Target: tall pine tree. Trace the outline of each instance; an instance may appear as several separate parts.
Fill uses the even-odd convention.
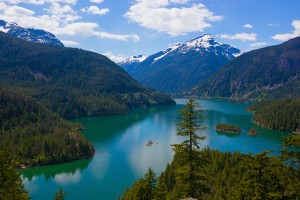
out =
[[[203,182],[204,177],[201,172],[202,167],[205,165],[205,160],[200,157],[199,148],[200,150],[200,141],[205,139],[205,136],[199,136],[198,132],[206,129],[200,125],[200,124],[204,118],[202,111],[198,102],[197,103],[194,99],[190,99],[180,112],[178,119],[181,120],[177,124],[177,135],[186,138],[182,143],[178,144],[173,144],[173,151],[175,151],[175,159],[177,159],[179,165],[176,170],[175,174],[176,178],[176,185],[175,194],[178,198],[189,197],[193,197],[200,198],[207,190],[207,188]]]

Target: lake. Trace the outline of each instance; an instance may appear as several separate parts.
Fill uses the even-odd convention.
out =
[[[93,144],[96,150],[95,156],[91,159],[85,160],[81,160],[68,163],[31,168],[20,171],[25,182],[25,188],[30,191],[33,200],[43,199],[44,200],[52,200],[56,191],[61,187],[67,194],[67,199],[74,200],[79,199],[92,199],[109,200],[116,199],[129,186],[135,181],[142,177],[150,166],[159,175],[165,168],[167,163],[171,162],[173,154],[170,145],[181,141],[182,139],[176,136],[176,125],[178,112],[186,102],[186,99],[176,99],[177,105],[171,106],[165,106],[143,109],[136,109],[131,111],[127,114],[115,116],[81,118],[73,121],[83,124],[86,129],[83,133]],[[261,128],[252,123],[252,114],[246,111],[248,104],[242,103],[233,103],[222,100],[208,99],[200,99],[199,101],[206,117],[203,121],[202,125],[207,127],[205,131],[200,132],[201,135],[205,135],[206,139],[201,143],[201,147],[208,146],[213,149],[218,149],[222,151],[239,151],[243,153],[257,153],[267,150],[274,150],[274,153],[278,155],[282,138],[288,133]],[[240,126],[243,132],[237,136],[230,136],[218,133],[214,130],[214,126],[221,122],[228,123]],[[258,130],[258,136],[252,137],[247,135],[248,130],[253,127]],[[147,144],[148,140],[152,140],[153,144],[150,148]]]

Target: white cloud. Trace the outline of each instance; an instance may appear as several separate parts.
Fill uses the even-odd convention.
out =
[[[126,35],[116,34],[112,34],[105,32],[94,32],[94,35],[97,36],[101,37],[102,38],[106,38],[118,40],[125,41],[130,41],[137,42],[141,39],[140,38],[138,35],[134,34]]]
[[[252,28],[254,27],[250,24],[246,24],[242,27],[247,28]]]
[[[4,11],[4,13],[5,15],[17,17],[18,17],[26,15],[24,16],[30,16],[34,14],[35,14],[35,12],[31,10],[21,7],[17,6],[13,6],[8,8]]]
[[[29,4],[38,5],[42,5],[46,3],[46,2],[49,3],[62,3],[67,4],[76,5],[77,1],[78,0],[1,0],[1,2],[4,2],[10,4],[15,4],[13,5],[22,3]]]
[[[16,4],[23,3],[37,5],[42,5],[46,2],[43,0],[2,0],[0,1],[5,2],[11,4]]]
[[[103,38],[115,39],[117,40],[126,41],[130,40],[135,42],[140,40],[139,36],[134,34],[129,35],[113,34],[105,32],[103,32],[95,30],[95,29],[99,28],[99,25],[96,23],[80,22],[76,22],[74,23],[68,24],[61,28],[54,30],[53,31],[54,34],[61,35],[68,35],[87,36],[97,36]]]
[[[170,0],[171,4],[172,3],[184,4],[188,2],[190,0]]]
[[[256,41],[257,34],[255,33],[249,33],[251,34],[243,33],[239,33],[234,35],[224,34],[218,35],[220,38],[232,40],[250,41]]]
[[[278,34],[277,34],[271,37],[273,38],[273,39],[281,41],[285,41],[296,37],[300,36],[300,20],[294,20],[292,23],[293,28],[294,26],[294,31],[293,29],[292,33]]]
[[[4,10],[8,8],[9,6],[4,3],[0,2],[0,10]]]
[[[50,15],[51,13],[51,17],[59,21],[64,23],[71,22],[75,21],[76,20],[81,18],[73,8],[69,5],[62,5],[56,2],[52,2],[50,8],[44,10],[46,10]]]
[[[83,8],[80,10],[83,12],[85,12],[96,15],[104,15],[108,13],[109,11],[109,9],[107,8],[101,9],[96,6],[89,6],[91,7]]]
[[[80,44],[76,42],[75,41],[67,40],[59,40],[66,46],[77,46]]]
[[[260,47],[265,46],[268,44],[264,42],[258,42],[250,44],[251,47],[256,48]]]
[[[119,63],[125,60],[127,58],[120,54],[115,54],[109,51],[110,52],[103,53],[103,55],[107,56],[107,57],[116,63]]]
[[[171,7],[171,3],[185,3],[188,1],[182,0],[159,0],[155,1],[151,0],[135,0],[134,4],[130,7],[129,11],[123,15],[130,20],[129,21],[138,23],[140,26],[160,32],[165,32],[172,36],[183,35],[191,32],[204,31],[204,29],[210,27],[211,25],[208,21],[219,21],[224,18],[221,16],[216,16],[211,12],[202,4],[195,4],[189,7],[183,7],[179,8],[175,7]]]
[[[104,2],[104,0],[90,0],[91,3],[100,3]]]
[[[139,41],[139,36],[135,34],[115,34],[101,31],[99,24],[95,23],[87,22],[78,22],[76,21],[82,17],[73,9],[72,4],[77,2],[75,0],[63,1],[69,4],[60,4],[61,0],[53,0],[48,8],[43,10],[47,12],[42,15],[38,15],[32,10],[19,6],[15,5],[11,5],[4,3],[0,3],[0,18],[8,22],[15,22],[19,25],[25,27],[29,27],[41,29],[48,31],[56,35],[67,35],[90,36],[94,36],[102,38],[106,38],[124,41]]]

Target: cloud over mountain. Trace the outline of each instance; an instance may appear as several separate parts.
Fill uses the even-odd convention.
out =
[[[192,32],[203,31],[207,28],[211,26],[210,22],[216,21],[220,21],[224,18],[222,16],[218,16],[208,10],[205,5],[201,4],[195,4],[189,5],[187,0],[166,0],[162,1],[142,0],[136,0],[129,10],[124,16],[130,20],[128,21],[134,22],[138,24],[143,27],[154,30],[160,32],[165,32],[172,36],[183,35]],[[182,4],[179,8],[177,5],[175,8],[174,4]]]

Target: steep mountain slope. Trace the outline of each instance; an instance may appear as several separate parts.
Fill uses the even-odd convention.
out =
[[[118,63],[124,70],[130,74],[135,71],[135,68],[143,61],[148,57],[141,55],[137,55],[139,56],[132,56],[128,58],[127,58],[122,62]]]
[[[143,84],[169,93],[178,93],[183,91],[208,78],[222,66],[236,55],[240,54],[240,50],[237,49],[225,44],[221,44],[215,41],[213,37],[209,34],[207,34],[189,41],[183,44],[177,44],[165,50],[150,56],[140,63],[136,63],[131,67],[127,65],[126,68],[127,72]],[[124,67],[125,63],[120,63],[118,64]]]
[[[171,98],[163,94],[150,89],[146,88],[132,78],[122,69],[106,57],[98,54],[73,48],[53,47],[31,43],[18,39],[12,37],[4,33],[0,33],[0,83],[3,88],[16,91],[30,95],[51,110],[58,113],[65,118],[72,118],[82,116],[89,116],[115,114],[124,113],[130,108],[175,103]]]
[[[24,28],[20,26],[15,23],[9,23],[2,20],[0,20],[0,31],[7,33],[12,36],[28,41],[36,43],[45,44],[51,46],[57,46],[64,47],[63,43],[59,40],[51,33],[43,30],[30,28]]]
[[[94,154],[94,149],[91,143],[79,133],[81,127],[80,125],[64,121],[59,115],[53,113],[39,104],[31,98],[27,96],[9,92],[0,89],[0,150],[6,150],[15,156],[20,164],[27,166],[35,165],[48,164],[70,161],[82,158],[92,157]]]
[[[235,99],[250,99],[258,97],[274,98],[291,97],[300,97],[300,37],[297,37],[286,42],[280,45],[267,47],[262,49],[255,50],[244,54],[234,59],[223,67],[214,75],[205,82],[200,84],[186,94],[190,95],[213,97],[227,97]]]

